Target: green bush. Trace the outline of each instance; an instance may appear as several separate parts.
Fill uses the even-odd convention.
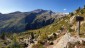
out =
[[[42,44],[38,43],[39,44],[35,44],[31,47],[34,48],[44,48]]]

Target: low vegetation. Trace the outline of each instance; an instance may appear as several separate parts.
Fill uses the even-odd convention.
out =
[[[72,26],[73,28],[76,24],[75,20],[72,20],[75,22],[72,24],[70,24],[70,20],[69,19],[74,16],[79,15],[84,17],[85,19],[85,5],[84,8],[80,8],[80,7],[75,11],[66,16],[65,16],[61,18],[56,19],[52,24],[45,26],[39,29],[24,31],[26,32],[16,33],[12,33],[14,34],[8,33],[2,33],[2,35],[0,35],[0,48],[20,48],[29,47],[30,45],[30,44],[34,43],[32,48],[45,48],[45,45],[52,45],[54,40],[58,38],[59,37],[61,36],[58,36],[54,33],[58,33],[69,32],[74,35],[75,35],[76,30],[71,28]],[[85,26],[84,28],[85,24],[85,20],[82,22],[80,23],[82,23],[81,28],[81,32],[80,36],[83,37],[85,37],[85,31],[84,33],[85,29]],[[81,45],[81,46],[85,47],[85,46],[82,45],[77,43],[77,45]],[[50,35],[53,34],[52,37],[49,37],[49,35]],[[72,47],[74,46],[70,47],[68,48],[74,48]],[[37,43],[35,43],[36,40]]]

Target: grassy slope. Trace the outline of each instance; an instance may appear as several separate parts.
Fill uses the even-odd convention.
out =
[[[72,16],[80,15],[80,16],[83,16],[85,18],[85,9],[81,9],[81,10],[75,13],[73,13],[73,15],[71,16],[71,15],[68,15],[69,16],[63,17],[63,18],[56,19],[56,21],[54,23],[50,24],[51,25],[46,26],[39,29],[35,29],[35,30],[24,31],[26,32],[18,33],[18,34],[16,34],[16,37],[18,42],[19,41],[19,38],[24,38],[25,39],[25,38],[29,38],[30,33],[33,32],[34,34],[36,34],[36,39],[38,37],[38,35],[40,35],[40,38],[41,40],[44,40],[47,36],[48,35],[54,32],[56,32],[61,29],[60,28],[63,26],[63,27],[65,27],[65,29],[69,30],[70,27],[69,27],[69,24],[68,23],[69,23],[69,20]],[[84,33],[85,30],[85,23],[84,23],[81,25],[81,33]],[[75,34],[76,31],[70,31],[72,34]],[[12,38],[12,37],[14,34],[13,35],[8,35],[9,38]],[[72,24],[72,27],[73,25],[76,25],[76,22],[74,22],[74,24]],[[81,34],[82,37],[85,37],[83,34]],[[2,45],[1,43],[0,45]],[[81,11],[82,10],[82,11]],[[83,12],[83,13],[82,12]],[[74,21],[74,20],[73,20]]]
[[[19,36],[26,36],[27,33],[27,35],[31,32],[32,32],[38,35],[42,34],[40,35],[43,36],[44,36],[45,33],[47,35],[52,33],[55,32],[56,32],[63,26],[67,28],[68,28],[67,25],[68,27],[68,22],[65,21],[68,21],[69,17],[66,16],[66,17],[61,18],[56,20],[54,23],[44,27],[39,29],[26,31],[27,32],[20,33],[21,35]]]

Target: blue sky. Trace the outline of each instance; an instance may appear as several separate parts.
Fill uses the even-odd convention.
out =
[[[37,9],[51,10],[57,12],[71,12],[77,9],[79,6],[82,7],[85,5],[85,0],[0,0],[0,12],[3,13],[8,13],[17,11],[26,12],[31,11]]]

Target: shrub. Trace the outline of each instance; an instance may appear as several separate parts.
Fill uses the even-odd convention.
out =
[[[4,40],[5,40],[6,36],[5,32],[2,32],[0,38]]]
[[[44,48],[42,44],[38,43],[39,44],[35,44],[31,47],[34,48]]]

